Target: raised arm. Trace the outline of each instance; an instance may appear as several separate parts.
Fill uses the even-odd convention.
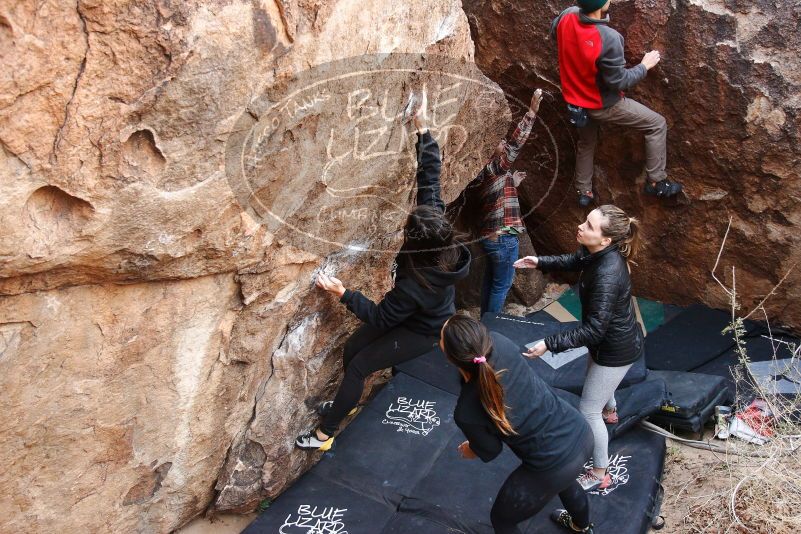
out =
[[[417,156],[417,171],[416,175],[417,189],[417,205],[431,205],[445,212],[445,204],[441,198],[440,187],[441,163],[440,148],[428,129],[417,116],[414,123],[418,128],[418,138],[416,146]]]
[[[505,174],[509,170],[516,159],[521,149],[527,140],[531,132],[542,97],[542,89],[537,89],[532,96],[530,107],[526,114],[522,117],[512,135],[505,139],[500,150],[497,150],[493,158],[487,165],[487,169],[491,175],[497,176]]]

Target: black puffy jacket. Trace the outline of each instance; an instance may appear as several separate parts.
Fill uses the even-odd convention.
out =
[[[543,271],[581,271],[579,282],[579,295],[582,306],[582,324],[578,328],[545,338],[545,343],[550,351],[559,352],[582,346],[588,347],[591,356],[598,365],[614,367],[632,364],[643,355],[644,347],[642,331],[636,320],[632,302],[632,288],[626,261],[616,246],[612,245],[592,255],[583,247],[573,254],[539,257],[538,268]]]

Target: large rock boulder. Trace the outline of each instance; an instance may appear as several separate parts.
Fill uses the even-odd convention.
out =
[[[457,0],[421,3],[318,1],[140,2],[81,0],[76,5],[53,1],[5,3],[0,12],[0,44],[6,64],[0,76],[0,401],[0,513],[9,532],[169,532],[206,509],[247,510],[281,491],[316,459],[292,449],[293,436],[311,426],[314,401],[330,394],[340,375],[340,347],[357,322],[332,298],[313,288],[312,277],[321,268],[378,299],[390,285],[389,272],[406,212],[414,201],[414,135],[395,119],[411,87],[428,86],[432,129],[444,148],[443,194],[449,201],[458,194],[512,118],[498,86],[471,69],[473,50],[466,18]]]
[[[660,49],[663,60],[629,95],[665,115],[669,126],[668,168],[671,178],[685,183],[687,196],[677,202],[662,203],[642,194],[644,153],[642,136],[620,128],[604,127],[596,155],[595,185],[602,203],[614,203],[645,222],[646,246],[633,273],[636,294],[680,304],[700,300],[716,307],[728,307],[727,297],[710,276],[729,217],[734,220],[721,266],[731,284],[731,266],[736,266],[737,292],[747,307],[762,298],[801,257],[801,45],[801,9],[797,1],[679,0],[668,2],[622,0],[611,2],[611,24],[626,37],[626,55],[633,66],[647,50]],[[555,43],[547,38],[550,23],[571,1],[545,2],[537,5],[495,0],[466,0],[464,4],[476,45],[476,61],[483,71],[510,93],[524,102],[534,87],[542,87],[548,94],[540,117],[552,137],[544,137],[526,147],[519,163],[531,176],[521,187],[522,202],[539,205],[527,222],[536,248],[541,253],[559,253],[575,248],[575,227],[586,214],[577,205],[573,185],[576,132],[566,121],[565,105],[560,92]],[[769,315],[779,322],[801,329],[799,270],[794,271],[768,303]]]

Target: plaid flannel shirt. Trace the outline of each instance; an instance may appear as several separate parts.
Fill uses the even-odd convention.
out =
[[[483,217],[480,234],[484,237],[496,236],[501,229],[507,227],[515,229],[521,233],[527,231],[522,221],[520,207],[511,167],[530,134],[535,116],[532,112],[527,112],[520,121],[513,134],[505,140],[504,149],[500,154],[495,156],[486,164],[477,177]]]

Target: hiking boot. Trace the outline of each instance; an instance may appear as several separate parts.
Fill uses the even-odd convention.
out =
[[[582,529],[577,527],[573,524],[572,518],[567,510],[563,509],[556,509],[551,513],[550,517],[554,522],[563,527],[564,527],[573,532],[578,532],[582,533],[593,534],[593,528],[594,526],[591,522],[589,526]]]
[[[589,491],[606,489],[611,483],[611,477],[606,473],[603,478],[597,477],[592,469],[589,469],[576,480],[584,490],[589,492]]]
[[[682,185],[676,182],[672,182],[667,179],[662,180],[657,182],[653,182],[649,180],[646,180],[644,191],[646,194],[662,198],[667,198],[675,196],[681,192],[683,188]]]
[[[328,451],[332,446],[334,441],[334,437],[330,437],[326,440],[320,440],[316,435],[316,431],[311,431],[311,432],[298,436],[295,441],[295,447],[306,450],[311,450]]]
[[[333,400],[328,400],[320,404],[317,409],[318,416],[325,417],[330,412],[333,406]],[[359,405],[349,411],[348,416],[354,415],[359,409]]]
[[[577,191],[578,197],[578,202],[581,207],[587,207],[592,203],[594,199],[594,195],[592,191],[588,191],[584,192],[580,191]]]
[[[615,410],[610,411],[604,410],[602,412],[602,417],[605,423],[611,425],[618,424],[619,420],[616,408]]]

